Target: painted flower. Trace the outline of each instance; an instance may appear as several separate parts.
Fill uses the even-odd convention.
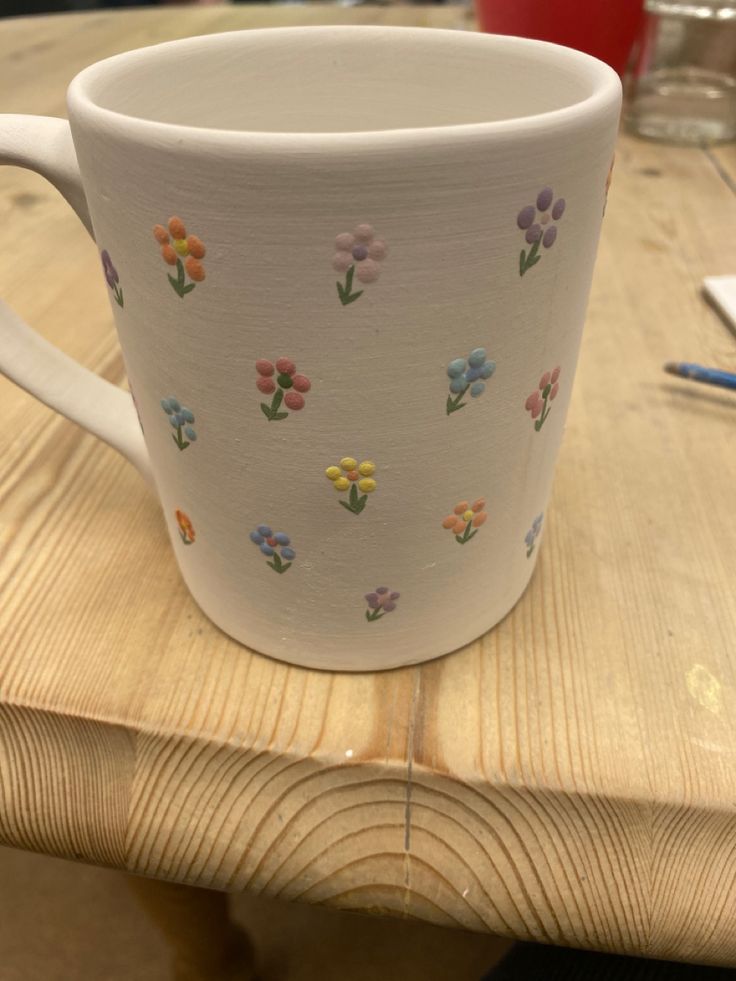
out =
[[[196,284],[205,280],[205,270],[201,261],[207,252],[201,240],[196,235],[187,235],[185,226],[179,217],[169,218],[168,227],[158,224],[154,226],[153,234],[160,246],[162,258],[168,265],[176,267],[177,276],[168,275],[168,279],[177,295],[183,297],[194,289]],[[186,284],[187,275],[191,282]]]
[[[282,532],[274,532],[268,525],[260,525],[250,533],[250,539],[260,550],[266,556],[270,559],[266,564],[279,574],[285,573],[291,566],[296,555],[288,535]]]
[[[396,601],[400,598],[400,593],[391,591],[386,586],[379,586],[372,592],[365,595],[368,608],[365,612],[366,620],[372,622],[377,620],[396,609]]]
[[[195,540],[195,532],[191,521],[187,514],[178,509],[174,512],[178,524],[180,536],[185,545],[191,545]]]
[[[485,510],[485,499],[480,498],[470,504],[466,501],[459,502],[454,508],[452,513],[443,520],[442,527],[454,532],[456,541],[461,545],[465,544],[476,535],[478,530],[485,522],[488,516]]]
[[[517,221],[518,228],[525,232],[525,240],[531,247],[528,253],[522,248],[520,255],[519,271],[521,277],[542,258],[539,253],[540,245],[546,249],[551,248],[556,241],[557,233],[557,223],[564,213],[566,205],[564,197],[555,200],[552,188],[546,187],[539,192],[535,204],[526,205],[518,214]]]
[[[534,427],[538,433],[552,409],[549,403],[555,399],[559,390],[559,384],[558,380],[561,370],[559,366],[550,371],[546,372],[541,377],[538,388],[527,397],[524,408],[531,413],[531,418],[535,420]]]
[[[172,434],[172,438],[180,450],[184,450],[197,439],[197,435],[192,426],[195,420],[193,413],[187,408],[182,406],[176,398],[170,397],[161,400],[161,407],[168,417],[171,425],[176,431]]]
[[[333,268],[339,273],[345,273],[345,283],[337,282],[337,290],[340,301],[344,306],[354,302],[363,294],[363,290],[353,291],[353,278],[364,284],[374,283],[380,276],[380,263],[386,256],[388,251],[385,242],[375,237],[374,228],[368,224],[360,224],[351,232],[345,232],[338,235],[335,240],[335,254],[333,260]]]
[[[447,366],[447,375],[450,380],[449,385],[451,394],[447,398],[446,409],[447,415],[462,409],[467,403],[461,401],[469,390],[471,397],[476,398],[483,394],[485,390],[485,383],[494,374],[496,367],[496,362],[487,360],[485,348],[475,348],[466,358],[458,358],[451,361]]]
[[[283,357],[276,360],[275,364],[265,359],[258,359],[255,364],[257,375],[256,385],[261,394],[273,396],[271,404],[261,403],[261,410],[269,421],[276,421],[287,418],[290,413],[280,410],[282,403],[293,411],[300,411],[305,405],[304,394],[311,390],[311,381],[304,375],[296,372],[296,365],[291,359]]]
[[[375,491],[377,484],[373,476],[376,469],[375,464],[371,460],[366,460],[359,463],[356,459],[349,457],[341,458],[339,466],[331,466],[326,469],[325,474],[339,493],[349,491],[348,501],[338,501],[342,506],[354,514],[360,514],[365,507],[367,500],[367,495]]]
[[[105,248],[100,254],[105,278],[108,286],[112,291],[115,300],[121,308],[124,306],[123,289],[119,286],[119,276],[108,251]]]
[[[531,527],[525,537],[525,542],[527,549],[527,559],[531,556],[534,550],[536,542],[541,530],[543,519],[543,513],[540,513],[534,520]]]

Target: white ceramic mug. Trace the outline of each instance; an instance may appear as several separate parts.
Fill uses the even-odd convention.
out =
[[[0,118],[0,159],[42,172],[66,196],[96,240],[102,256],[101,287],[108,289],[140,422],[129,396],[73,363],[2,307],[2,370],[26,389],[122,451],[156,486],[181,571],[195,600],[217,625],[244,644],[292,663],[330,669],[371,670],[422,661],[461,647],[492,627],[517,601],[531,577],[572,385],[620,109],[619,79],[607,66],[581,53],[539,42],[461,32],[377,27],[322,27],[248,31],[181,40],[116,56],[85,69],[68,88],[69,121],[12,115]]]

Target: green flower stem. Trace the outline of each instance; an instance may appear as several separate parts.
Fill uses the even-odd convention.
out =
[[[356,292],[352,292],[354,272],[355,272],[355,266],[354,264],[349,267],[346,274],[346,278],[344,286],[338,281],[336,285],[339,298],[343,306],[347,305],[357,300],[363,293],[363,289]]]
[[[168,273],[168,279],[177,295],[183,298],[188,293],[192,291],[195,287],[196,283],[185,284],[185,273],[183,264],[179,258],[177,258],[176,269],[177,267],[177,275],[176,279]]]
[[[533,552],[535,547],[533,543],[527,550],[527,558],[529,558]]]
[[[477,530],[472,530],[472,517],[467,523],[464,532],[462,536],[458,535],[455,536],[456,540],[459,544],[463,545],[473,538],[477,534]]]
[[[549,394],[551,386],[547,385],[544,390],[543,395],[544,400],[542,412],[540,418],[535,421],[535,429],[538,433],[540,431],[544,422],[551,411],[551,405],[548,406]]]
[[[193,542],[186,533],[180,530],[179,533],[182,540],[185,545],[191,545]]]
[[[452,413],[461,409],[467,404],[461,401],[466,394],[470,386],[468,385],[457,395],[454,400],[451,395],[448,395],[446,409],[448,417]]]
[[[261,403],[261,408],[264,414],[269,421],[278,421],[288,417],[289,413],[278,411],[282,403],[284,393],[282,389],[278,388],[274,395],[270,406],[265,403]]]
[[[356,515],[361,513],[365,507],[367,500],[367,494],[359,495],[356,483],[352,483],[349,495],[349,502],[341,501],[338,502],[345,508]]]
[[[182,427],[180,424],[177,428],[175,435],[172,432],[172,438],[180,450],[183,450],[188,447],[190,443],[184,439],[182,432]]]
[[[115,300],[121,308],[124,306],[123,290],[116,283],[113,288],[113,295]]]
[[[292,563],[283,561],[278,553],[274,552],[273,561],[268,561],[266,564],[276,571],[277,573],[282,574],[286,572],[291,567]]]
[[[366,617],[367,621],[372,622],[377,620],[381,618],[385,615],[385,611],[383,611],[380,607],[374,610],[366,610]]]
[[[533,243],[528,255],[524,249],[521,250],[519,272],[521,277],[542,258],[538,253],[542,238],[541,232],[540,237]]]

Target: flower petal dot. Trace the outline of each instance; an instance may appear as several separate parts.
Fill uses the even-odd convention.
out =
[[[541,224],[535,223],[526,232],[525,239],[528,244],[533,244],[538,241],[542,233]]]
[[[369,477],[365,477],[358,481],[358,486],[361,491],[365,493],[370,493],[375,490],[377,485],[375,480]]]
[[[487,515],[484,511],[475,515],[472,520],[473,527],[480,527],[487,519]]]
[[[304,408],[305,402],[304,397],[299,392],[293,391],[289,391],[284,397],[284,404],[290,409],[294,411],[298,411]]]
[[[485,390],[485,383],[481,381],[477,381],[472,384],[470,391],[471,397],[479,397]]]
[[[202,263],[197,259],[190,256],[186,259],[185,264],[186,271],[190,278],[195,282],[202,282],[207,277]]]
[[[346,477],[340,476],[335,480],[334,485],[336,490],[341,491],[347,490],[350,485],[349,481]]]
[[[309,391],[311,387],[311,382],[305,375],[299,374],[294,374],[292,380],[293,386],[296,392],[305,393]]]
[[[457,358],[450,362],[447,367],[447,374],[449,378],[454,379],[462,376],[466,367],[466,361],[462,358]]]
[[[483,510],[485,506],[486,502],[484,498],[480,498],[473,502],[471,508],[473,512],[478,512]]]
[[[256,529],[259,534],[265,538],[268,538],[272,536],[272,530],[269,526],[261,525]]]
[[[336,481],[341,476],[341,472],[338,466],[331,466],[326,469],[325,473],[329,480]]]
[[[262,542],[260,545],[260,549],[263,554],[267,556],[273,556],[274,552],[274,547],[266,542]]]
[[[169,219],[168,226],[169,232],[174,239],[178,239],[180,240],[186,238],[186,232],[184,224],[179,218],[174,216]]]
[[[468,364],[473,368],[481,368],[486,360],[486,352],[484,348],[476,348],[468,355]]]
[[[450,390],[453,394],[459,394],[464,391],[467,386],[464,376],[452,378],[449,386]]]
[[[187,243],[189,254],[196,259],[202,259],[206,253],[205,247],[201,240],[196,235],[191,235],[187,237]]]
[[[389,592],[388,588],[384,586],[380,586],[382,587],[377,587],[375,591],[379,596],[385,594]]]
[[[353,265],[353,257],[351,252],[347,251],[338,251],[333,258],[333,269],[339,273],[344,273]]]
[[[164,244],[161,248],[162,257],[167,264],[172,265],[176,265],[177,257],[173,247],[169,244]]]
[[[276,388],[276,384],[272,378],[268,377],[259,376],[256,382],[258,390],[267,395],[272,394]]]
[[[156,224],[153,229],[153,233],[156,240],[159,244],[164,245],[169,243],[169,235],[165,227],[159,224]]]
[[[555,383],[552,387],[549,396],[550,400],[554,400],[559,390],[559,384]]]
[[[263,376],[272,376],[274,373],[274,365],[269,361],[265,359],[260,359],[256,361],[255,365],[257,373]]]
[[[451,528],[453,528],[456,522],[456,516],[453,514],[444,518],[442,523],[442,527],[449,530]]]
[[[335,248],[341,251],[350,251],[355,243],[355,237],[350,233],[344,233],[338,234],[335,240]]]
[[[357,467],[358,463],[354,458],[345,457],[340,460],[340,467],[345,471],[353,470]]]
[[[536,203],[538,210],[543,212],[547,210],[552,203],[553,197],[553,190],[549,187],[545,187],[539,192]]]
[[[354,231],[355,239],[361,242],[370,242],[374,237],[375,232],[372,226],[364,223],[357,226]]]
[[[287,546],[283,546],[281,550],[281,554],[283,559],[289,560],[293,560],[296,556],[295,550]]]
[[[552,209],[552,217],[555,221],[561,218],[565,211],[566,203],[564,198],[559,198],[555,203]]]
[[[290,376],[294,374],[296,370],[296,367],[293,361],[285,357],[277,359],[275,366],[279,373],[285,374]]]
[[[539,384],[539,389],[542,390],[549,384],[551,375],[550,376],[550,372],[545,372],[541,378]]]
[[[365,477],[369,477],[372,476],[376,469],[375,464],[371,461],[362,461],[358,467],[358,470],[361,475]]]
[[[290,539],[288,535],[282,532],[278,532],[273,536],[277,544],[284,546],[288,546],[290,543]]]
[[[531,226],[534,220],[537,211],[533,205],[528,205],[520,211],[517,217],[517,224],[520,229],[525,230]]]
[[[490,378],[494,373],[496,368],[496,363],[492,361],[488,361],[482,366],[481,371],[481,378],[486,380]]]
[[[356,267],[356,278],[363,283],[373,283],[379,278],[380,268],[375,260],[367,258]]]
[[[369,258],[379,261],[385,258],[388,253],[388,248],[385,242],[381,240],[374,240],[368,247],[368,251],[367,253]]]
[[[250,533],[250,540],[259,546],[264,540],[263,536],[256,530],[255,530]]]
[[[551,375],[551,379],[550,379],[553,384],[557,382],[560,374],[560,369],[559,365],[553,369]]]
[[[459,503],[453,508],[455,515],[462,515],[468,508],[468,504],[467,500]]]
[[[545,248],[550,248],[555,242],[557,235],[557,230],[556,226],[550,226],[545,231],[543,236],[542,243]]]

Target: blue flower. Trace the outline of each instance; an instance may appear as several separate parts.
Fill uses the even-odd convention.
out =
[[[475,398],[481,395],[485,390],[485,386],[484,382],[480,381],[476,381],[471,385],[470,391],[471,397]]]
[[[487,380],[495,373],[496,363],[487,359],[486,348],[479,347],[472,350],[466,359],[459,358],[451,361],[447,367],[447,374],[450,379],[449,389],[452,395],[463,396],[469,387],[471,397],[478,397],[484,392],[485,388],[483,381]],[[447,415],[462,408],[465,403],[461,403],[459,398],[453,399],[448,396]]]
[[[270,527],[265,525],[261,525],[257,527],[257,531],[263,538],[267,538],[272,537],[273,532]]]
[[[290,543],[290,539],[288,535],[282,532],[278,532],[273,536],[279,545],[284,546],[288,546]]]
[[[185,426],[184,432],[187,437],[191,442],[196,441],[197,437],[196,433],[191,426]]]
[[[265,541],[260,544],[260,549],[263,554],[267,556],[271,556],[274,555],[274,547],[270,545]]]
[[[282,558],[289,560],[294,560],[296,553],[292,548],[288,547],[282,547],[281,552]]]

